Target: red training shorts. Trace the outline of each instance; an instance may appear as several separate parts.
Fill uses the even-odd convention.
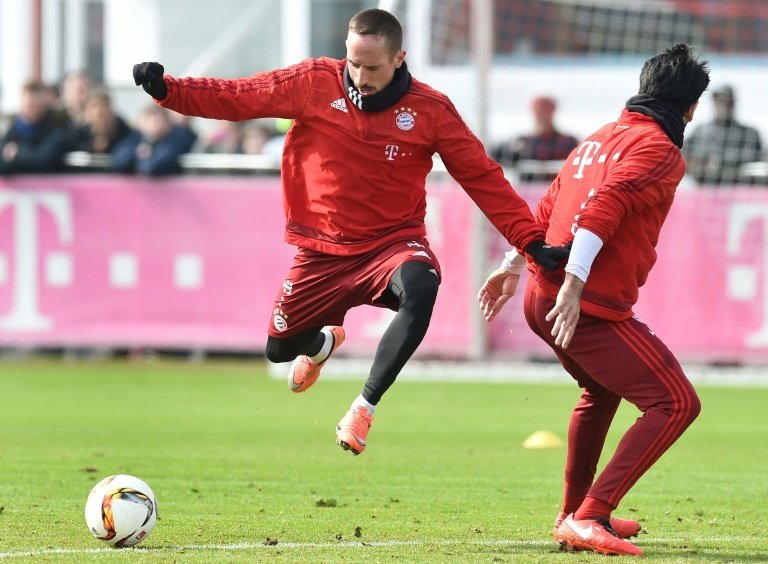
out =
[[[276,338],[287,338],[310,328],[328,325],[343,325],[347,310],[360,305],[370,305],[397,310],[398,304],[394,296],[386,290],[391,277],[400,266],[409,261],[419,261],[428,263],[440,274],[440,266],[426,239],[396,241],[380,249],[365,254],[352,256],[337,256],[300,248],[276,298],[268,331],[269,335]]]

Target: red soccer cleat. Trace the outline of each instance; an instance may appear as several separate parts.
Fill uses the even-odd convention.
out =
[[[327,360],[320,364],[316,364],[305,355],[299,355],[293,362],[290,368],[288,380],[289,386],[293,392],[298,393],[305,391],[313,385],[319,377],[322,367]],[[333,344],[328,357],[344,342],[345,337],[345,333],[343,328],[339,326],[330,326],[326,328],[333,334]]]
[[[561,545],[573,550],[586,550],[608,555],[620,555],[643,556],[643,552],[640,548],[629,542],[620,538],[613,530],[609,519],[594,519],[575,520],[571,513],[562,522],[555,533],[555,538]]]
[[[337,425],[336,434],[336,443],[346,450],[351,451],[355,456],[360,454],[366,449],[366,440],[372,421],[372,417],[367,408],[359,406],[349,410]]]
[[[637,536],[642,529],[641,525],[638,521],[611,517],[610,520],[611,527],[619,538],[626,539]],[[554,525],[554,534],[557,535],[557,530],[567,515],[564,511],[560,511],[557,516]]]

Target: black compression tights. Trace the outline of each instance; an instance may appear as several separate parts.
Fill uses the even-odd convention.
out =
[[[419,261],[409,261],[399,267],[391,278],[388,289],[399,301],[399,309],[383,336],[378,346],[371,369],[362,393],[363,397],[375,406],[387,390],[391,386],[406,363],[414,353],[426,334],[430,321],[437,294],[440,281],[429,264]]]
[[[388,291],[397,299],[399,306],[397,313],[382,337],[374,357],[374,361],[362,393],[363,397],[372,404],[376,405],[386,391],[393,383],[405,364],[415,351],[423,339],[429,325],[440,281],[429,264],[419,261],[408,261],[398,268],[393,275],[388,286]],[[266,347],[266,356],[272,362],[289,362],[301,354],[313,355],[319,352],[324,342],[324,337],[320,333],[321,326],[304,331],[288,339],[276,339],[269,336]]]

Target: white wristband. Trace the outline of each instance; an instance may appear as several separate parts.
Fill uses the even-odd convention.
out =
[[[520,255],[514,247],[511,251],[505,253],[505,257],[500,266],[501,269],[508,273],[519,276],[521,273],[527,262],[524,255]]]
[[[587,279],[596,256],[602,247],[603,241],[596,235],[587,229],[579,228],[576,232],[568,261],[565,267],[565,272],[575,275],[581,280],[586,283]]]

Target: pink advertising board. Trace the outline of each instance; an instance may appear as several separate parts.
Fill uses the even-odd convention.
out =
[[[262,351],[273,302],[295,250],[283,241],[283,216],[279,179],[268,177],[183,177],[155,180],[95,175],[31,176],[0,180],[0,346],[55,346],[170,347]],[[682,360],[768,361],[768,192],[755,188],[689,190],[678,194],[658,246],[659,258],[635,310]],[[487,247],[479,248],[472,226],[477,217],[472,202],[451,179],[429,183],[428,226],[431,244],[440,259],[444,277],[430,330],[418,353],[422,357],[471,357],[478,310],[475,297],[480,279],[498,264],[507,245],[486,221]],[[529,330],[522,316],[521,300],[516,297],[486,330],[489,355],[551,358],[551,354]],[[393,313],[383,309],[364,307],[352,309],[345,323],[348,335],[345,353],[370,356]],[[547,186],[531,185],[517,189],[533,206]]]
[[[284,223],[279,178],[260,177],[183,177],[155,180],[103,175],[73,175],[69,176],[31,176],[0,180],[0,346],[200,347],[210,349],[263,350],[274,300],[295,250],[282,241]],[[469,251],[466,243],[470,216],[469,198],[455,185],[437,186],[430,194],[432,244],[446,274],[441,303],[422,351],[461,356],[469,348],[471,289],[466,274]],[[347,318],[348,351],[370,354],[391,315],[387,310],[367,307],[354,309]]]

